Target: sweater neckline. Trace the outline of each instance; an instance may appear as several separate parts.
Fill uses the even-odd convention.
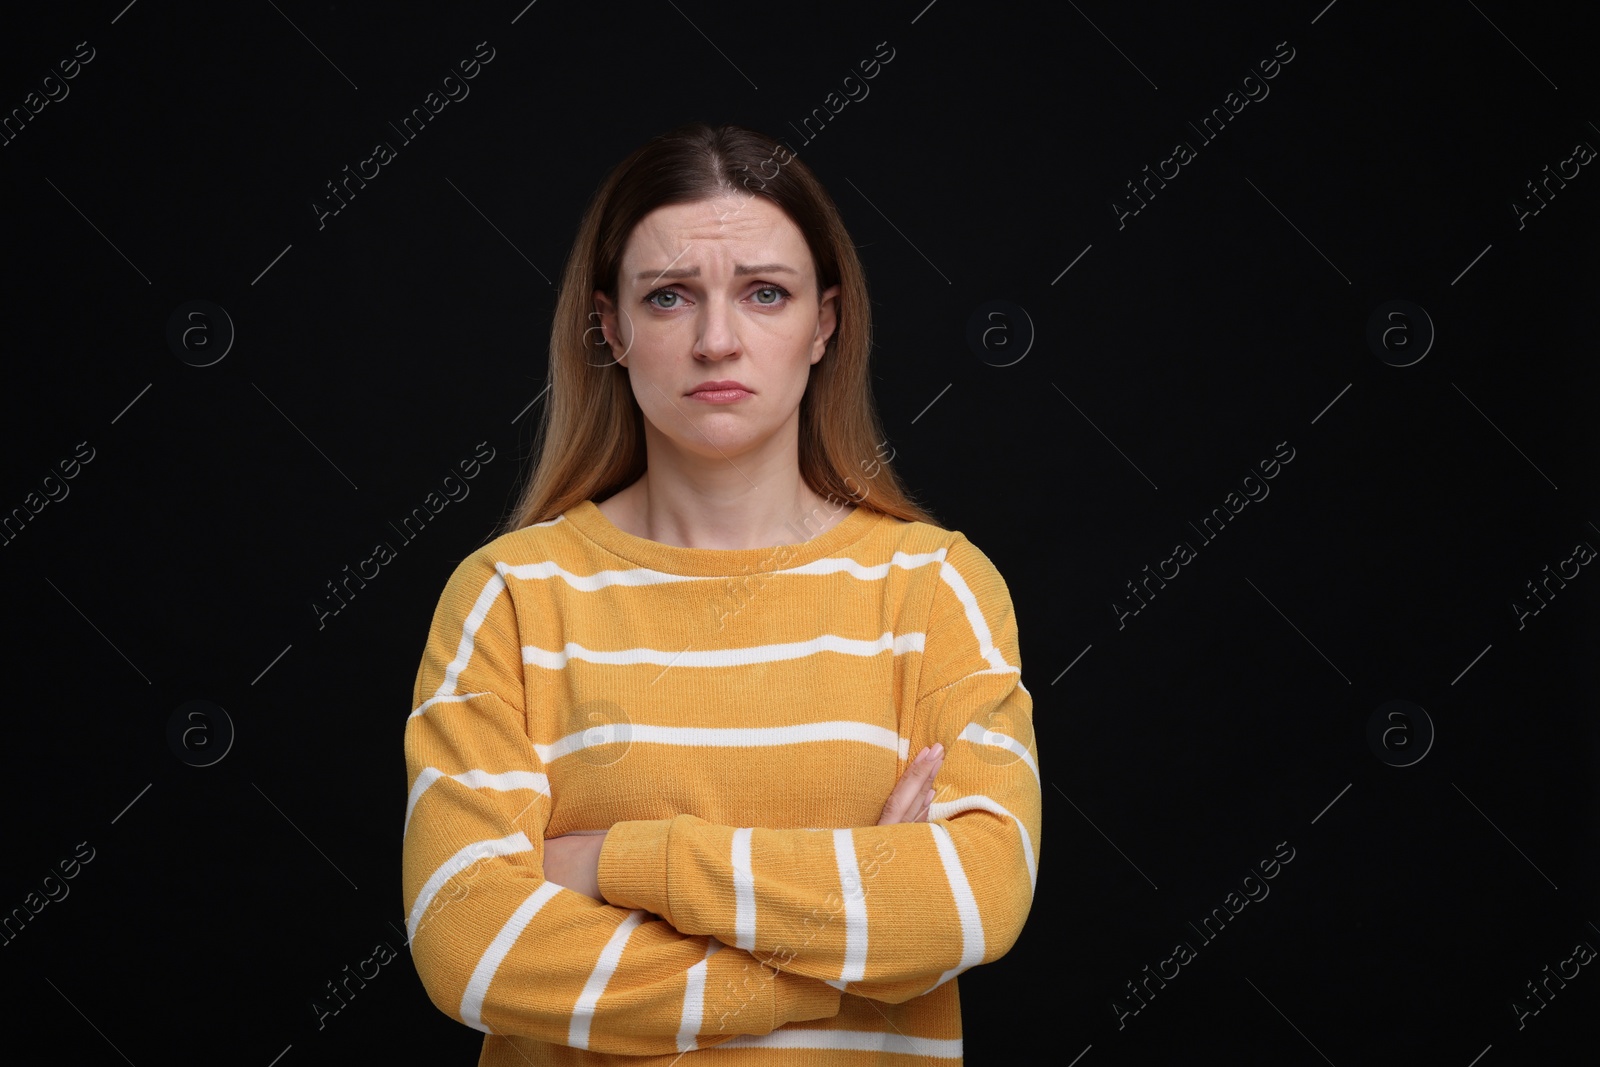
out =
[[[568,509],[563,515],[584,537],[635,565],[678,575],[710,577],[772,571],[803,565],[833,555],[864,537],[883,516],[858,504],[852,512],[825,531],[797,544],[743,549],[690,548],[658,542],[629,533],[614,525],[592,500],[585,500]]]

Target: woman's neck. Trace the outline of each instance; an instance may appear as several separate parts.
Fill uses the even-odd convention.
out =
[[[647,471],[639,480],[596,505],[613,526],[635,536],[678,547],[716,549],[749,549],[801,543],[835,526],[852,512],[855,506],[844,500],[829,501],[812,491],[796,471],[789,485],[774,485],[779,479],[762,479],[769,484],[752,486],[745,482],[743,492],[722,500],[686,485],[656,485]]]

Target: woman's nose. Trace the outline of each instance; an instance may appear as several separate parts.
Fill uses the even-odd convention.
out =
[[[711,301],[705,307],[699,321],[699,330],[695,348],[696,354],[710,358],[724,358],[738,354],[740,350],[734,311],[718,301]]]

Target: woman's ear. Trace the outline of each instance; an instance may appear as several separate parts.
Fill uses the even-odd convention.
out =
[[[625,366],[626,351],[620,337],[618,317],[614,303],[604,291],[597,289],[592,295],[594,310],[590,315],[591,322],[598,322],[598,326],[591,326],[585,333],[586,339],[591,338],[593,331],[598,329],[602,336],[601,342],[593,342],[597,348],[602,343],[609,347],[613,361]]]
[[[819,297],[818,318],[817,327],[813,342],[813,350],[810,362],[814,365],[824,354],[827,344],[837,328],[838,297],[841,285],[835,284],[822,292]]]

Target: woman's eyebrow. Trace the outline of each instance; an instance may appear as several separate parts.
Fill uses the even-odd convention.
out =
[[[636,280],[659,279],[663,278],[672,279],[698,277],[701,272],[698,267],[662,270],[645,270],[637,273]],[[734,269],[735,276],[741,276],[765,273],[785,272],[797,275],[801,272],[780,262],[754,265],[736,265]]]

